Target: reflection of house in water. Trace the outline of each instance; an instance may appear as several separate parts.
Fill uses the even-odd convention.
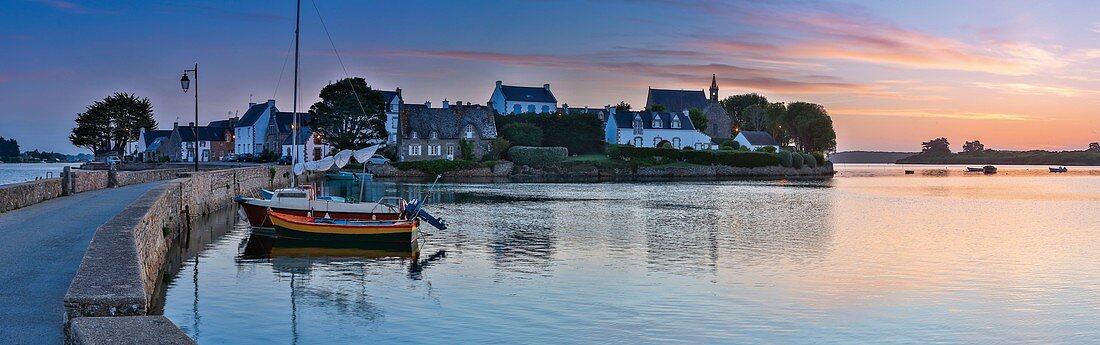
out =
[[[544,207],[550,203],[535,203],[528,207],[508,207],[488,214],[491,218],[492,233],[489,245],[493,252],[492,259],[496,267],[509,271],[534,274],[546,274],[549,269],[555,249],[555,238],[553,232],[553,224],[556,218],[554,212]]]

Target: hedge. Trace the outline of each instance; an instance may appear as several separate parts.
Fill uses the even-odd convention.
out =
[[[781,151],[778,153],[780,157],[780,164],[784,167],[791,167],[793,164],[793,160],[792,153],[788,151]]]
[[[804,162],[804,157],[799,153],[796,152],[792,153],[792,168],[799,169],[803,166]]]
[[[808,153],[800,153],[803,157],[804,164],[810,168],[816,168],[818,165],[816,160],[812,154]]]
[[[568,155],[568,150],[564,147],[541,147],[519,146],[514,146],[508,150],[508,156],[514,163],[522,165],[539,165],[564,161]]]
[[[820,167],[825,165],[825,160],[824,153],[820,151],[816,151],[812,153],[812,154],[816,161],[818,166]]]

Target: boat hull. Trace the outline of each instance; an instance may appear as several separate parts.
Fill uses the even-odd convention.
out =
[[[419,235],[418,228],[418,221],[391,221],[369,222],[357,224],[343,224],[315,223],[312,217],[297,216],[272,213],[270,216],[277,238],[299,241],[337,243],[345,245],[356,244],[381,244],[385,243],[400,244],[408,244],[417,240]]]
[[[311,211],[307,209],[296,208],[292,207],[266,206],[254,204],[247,201],[240,201],[239,203],[242,216],[248,220],[251,226],[269,228],[274,226],[267,215],[268,208],[276,212],[298,216],[308,216]],[[327,213],[330,218],[340,219],[361,220],[395,220],[399,218],[399,213],[368,213],[313,210],[313,215],[323,216]]]

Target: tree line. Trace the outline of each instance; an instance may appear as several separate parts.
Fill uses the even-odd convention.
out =
[[[4,137],[0,137],[0,157],[16,157],[20,156],[21,151],[18,142],[14,139],[5,139]]]
[[[836,150],[836,135],[831,118],[824,107],[818,104],[805,102],[769,102],[767,97],[754,93],[729,96],[719,102],[731,117],[735,131],[766,131],[781,144],[786,145],[793,143],[797,150],[805,152],[824,152]]]

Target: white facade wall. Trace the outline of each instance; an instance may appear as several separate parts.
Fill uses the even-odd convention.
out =
[[[304,143],[299,143],[297,146],[297,156],[300,162],[307,162],[321,159],[331,154],[331,147],[324,144],[315,144],[313,139],[311,138]],[[281,156],[291,156],[294,152],[294,145],[282,145]],[[316,155],[316,149],[320,147],[320,156]]]
[[[711,137],[696,130],[667,128],[653,129],[641,129],[637,134],[634,128],[619,128],[615,122],[614,116],[610,116],[605,126],[605,139],[608,143],[613,144],[625,145],[629,144],[638,147],[655,147],[661,140],[667,140],[672,144],[674,148],[680,149],[684,147],[692,147],[695,149],[717,149],[717,146],[711,143]]]
[[[400,97],[394,97],[387,107],[387,117],[386,128],[389,135],[386,142],[391,146],[395,146],[397,141],[399,115],[400,101]]]
[[[767,146],[772,146],[779,150],[781,149],[781,147],[772,145],[755,145],[751,144],[743,134],[741,132],[733,139],[740,144],[740,146],[749,148],[752,151],[756,151],[760,148]]]
[[[493,105],[493,109],[499,114],[512,114],[532,112],[539,113],[552,113],[557,111],[557,102],[535,102],[513,101],[507,101],[504,96],[499,86],[495,88],[490,100]],[[520,107],[518,112],[515,110],[517,105]]]
[[[193,162],[192,152],[195,152],[194,147],[195,142],[181,142],[180,148],[181,154],[181,162]],[[212,142],[208,141],[199,141],[199,162],[207,162],[211,161],[210,152],[212,148]],[[215,160],[219,158],[218,156]]]
[[[235,137],[234,152],[238,154],[249,154],[258,155],[262,153],[264,144],[267,137],[266,132],[273,115],[274,105],[274,101],[269,101],[264,113],[260,117],[253,125],[249,126],[235,127],[234,132]]]

